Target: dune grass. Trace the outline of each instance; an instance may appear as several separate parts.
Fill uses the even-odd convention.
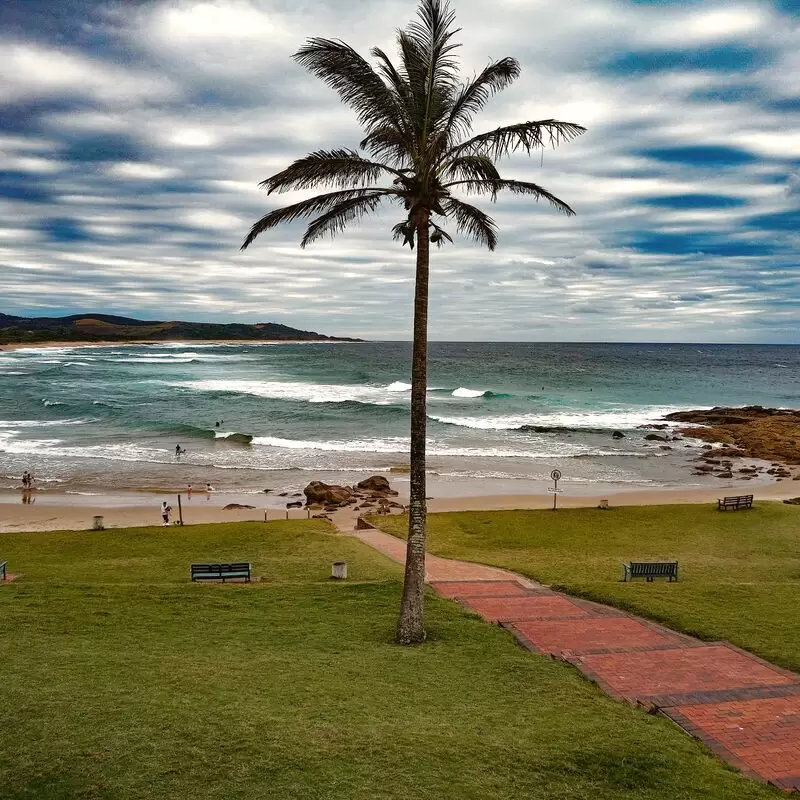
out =
[[[508,568],[574,594],[622,607],[708,640],[725,639],[780,665],[800,672],[800,508],[773,502],[758,502],[753,510],[721,512],[707,505],[628,506],[610,510],[576,509],[453,513],[432,515],[429,519],[429,551],[438,555]],[[621,562],[636,560],[674,560],[679,560],[680,578],[678,583],[635,581],[621,584]],[[405,536],[405,519],[377,517],[372,522],[398,536]]]
[[[510,798],[760,799],[780,794],[733,772],[668,722],[607,698],[569,667],[525,652],[503,630],[487,625],[451,602],[431,596],[428,605],[431,640],[421,648],[401,648],[391,643],[400,592],[400,569],[356,540],[332,535],[325,523],[303,521],[121,530],[98,533],[0,534],[0,554],[22,578],[0,588],[0,797],[45,800],[156,798],[351,798],[355,800]],[[261,581],[248,585],[198,585],[188,582],[188,563],[200,559],[251,560]],[[347,559],[352,577],[346,583],[328,580],[331,560]]]

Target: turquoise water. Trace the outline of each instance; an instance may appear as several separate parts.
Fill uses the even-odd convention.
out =
[[[24,468],[34,471],[41,487],[71,491],[174,486],[209,481],[232,490],[297,489],[313,478],[348,480],[407,461],[410,346],[407,342],[260,346],[184,344],[131,346],[34,348],[0,352],[0,488],[15,487]],[[671,410],[727,405],[800,406],[800,346],[434,343],[430,345],[429,410],[429,467],[443,483],[463,480],[542,481],[555,466],[576,484],[615,483],[648,486],[686,482],[686,458],[696,453],[685,441],[667,450],[644,440],[645,429]],[[253,436],[250,446],[225,439],[234,432]],[[616,429],[627,434],[623,440],[610,437]],[[187,452],[176,459],[177,443]]]

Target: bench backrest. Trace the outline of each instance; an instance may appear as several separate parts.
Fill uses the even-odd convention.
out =
[[[731,504],[752,503],[753,499],[753,495],[746,495],[744,496],[737,496],[725,497],[721,500],[723,504]]]
[[[251,564],[246,562],[234,562],[230,563],[202,564],[191,564],[191,574],[208,574],[249,572],[251,568]]]
[[[644,575],[653,575],[657,576],[674,574],[677,571],[678,561],[672,562],[631,562],[630,565],[631,576]]]

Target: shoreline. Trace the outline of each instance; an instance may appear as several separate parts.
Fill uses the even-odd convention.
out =
[[[113,341],[106,340],[92,341],[56,341],[0,344],[0,352],[9,352],[27,349],[56,348],[80,348],[153,345],[179,345],[183,346],[200,345],[238,345],[247,346],[258,345],[271,346],[287,344],[291,345],[306,344],[357,344],[362,342],[339,339],[323,340],[247,340],[225,339],[178,339],[165,340],[135,340]]]
[[[153,497],[147,504],[124,504],[131,499],[127,494],[100,493],[101,500],[87,503],[88,497],[76,497],[75,502],[66,502],[66,496],[53,493],[47,498],[56,502],[26,504],[9,501],[9,495],[0,496],[0,533],[72,530],[91,530],[94,516],[103,516],[105,529],[156,526],[161,524],[159,508],[162,496]],[[559,495],[558,506],[564,509],[597,507],[603,499],[612,507],[654,505],[715,503],[717,498],[727,495],[745,493],[754,495],[756,501],[779,501],[800,495],[800,486],[789,481],[748,486],[733,485],[705,488],[691,487],[609,491],[598,494]],[[306,508],[285,509],[285,502],[298,498],[280,498],[282,505],[267,504],[264,497],[226,493],[223,499],[216,493],[198,493],[190,499],[182,498],[183,519],[186,525],[229,522],[263,522],[266,514],[269,520],[288,519],[305,520],[308,516]],[[541,509],[552,508],[552,495],[543,493],[504,494],[433,498],[428,503],[428,513]],[[330,514],[339,522],[354,521],[359,512],[351,506]],[[222,506],[228,503],[241,503],[255,506],[251,508],[225,510]],[[166,495],[173,508],[173,521],[178,519],[177,501]]]

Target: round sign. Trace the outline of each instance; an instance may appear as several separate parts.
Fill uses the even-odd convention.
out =
[[[550,476],[552,480],[557,481],[561,479],[562,475],[561,471],[557,469],[555,469],[551,472]]]

